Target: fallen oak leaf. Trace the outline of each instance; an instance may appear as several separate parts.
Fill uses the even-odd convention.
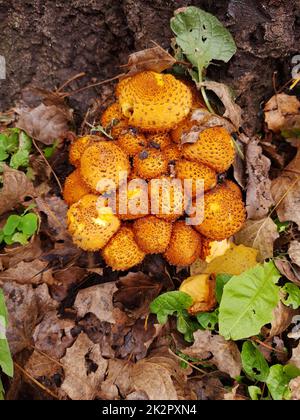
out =
[[[194,341],[193,345],[182,350],[183,353],[189,356],[202,360],[209,359],[209,362],[215,365],[221,371],[226,373],[233,378],[237,377],[241,373],[242,364],[239,350],[236,344],[232,341],[227,341],[220,335],[212,335],[212,332],[207,330],[203,331],[199,330],[194,333]]]
[[[35,197],[35,191],[32,182],[26,177],[25,173],[11,168],[6,165],[2,165],[3,171],[3,186],[0,192],[0,215],[10,211],[18,205],[22,204],[26,197]]]
[[[18,109],[17,111],[20,117],[18,122],[17,127],[25,131],[31,137],[46,145],[51,145],[58,139],[62,139],[67,133],[69,124],[72,119],[72,110],[65,108],[64,109],[55,105],[51,105],[47,106],[42,103],[34,109]]]
[[[140,72],[145,71],[154,71],[158,73],[172,67],[176,63],[176,59],[161,47],[157,44],[155,47],[136,52],[129,55],[128,63],[120,67],[128,69],[127,74],[119,78],[122,78],[132,76]]]
[[[260,219],[267,216],[270,208],[274,203],[271,192],[271,182],[269,178],[269,171],[271,163],[267,157],[263,155],[261,146],[259,144],[259,139],[256,137],[252,137],[246,147],[246,168],[248,176],[246,199],[246,207],[249,220],[250,219]]]
[[[292,282],[299,286],[300,286],[300,269],[297,265],[293,264],[285,258],[276,258],[274,261],[275,265],[282,275],[286,277]]]
[[[222,83],[211,81],[205,81],[200,83],[199,82],[199,87],[204,87],[208,89],[213,91],[220,99],[225,107],[225,111],[222,117],[228,118],[232,122],[237,130],[242,124],[242,111],[239,105],[234,102],[230,88],[226,85]]]
[[[267,258],[273,257],[273,245],[275,241],[279,236],[276,225],[270,217],[267,217],[260,220],[252,220],[248,219],[245,223],[241,230],[235,235],[234,240],[237,245],[242,244],[246,246],[254,248],[259,251],[258,257],[258,261],[262,262]]]

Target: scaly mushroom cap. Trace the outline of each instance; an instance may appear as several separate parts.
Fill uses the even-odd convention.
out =
[[[120,220],[113,214],[111,209],[107,208],[100,208],[97,205],[98,196],[92,194],[88,194],[82,198],[76,203],[72,205],[68,211],[67,216],[68,229],[72,237],[74,243],[79,247],[87,251],[96,251],[102,249],[108,242],[113,235],[117,232],[120,227]]]
[[[114,270],[120,270],[122,271],[127,270],[143,261],[145,254],[138,246],[134,238],[134,235],[132,229],[128,227],[122,227],[110,240],[103,250],[102,254],[107,265],[111,267]]]
[[[166,132],[164,133],[160,133],[148,135],[147,139],[149,147],[151,147],[158,150],[163,150],[165,151],[171,144],[171,140],[170,135]]]
[[[183,145],[183,155],[186,159],[205,164],[213,169],[218,173],[226,172],[234,161],[235,153],[234,145],[230,135],[226,129],[222,127],[212,127],[205,130],[199,134],[198,140],[194,143],[187,143]]]
[[[119,95],[119,101],[123,114],[129,120],[129,124],[146,131],[166,131],[171,129],[188,115],[190,111],[192,103],[192,95],[189,88],[170,74],[162,74],[151,71],[147,71],[136,74],[126,82],[122,81],[122,85],[117,88]]]
[[[159,219],[152,215],[136,220],[133,224],[133,229],[136,241],[139,247],[146,253],[152,254],[157,253],[161,253],[165,251],[170,241],[172,230],[172,223]]]
[[[185,223],[185,221],[178,221],[174,223],[172,231],[171,239],[167,249],[164,255],[168,262],[173,265],[180,266],[184,266],[191,265],[199,257],[201,250],[201,236],[190,226]]]
[[[124,130],[123,133],[118,136],[116,144],[129,156],[132,157],[143,150],[147,145],[147,141],[144,135],[143,134],[138,132],[137,129],[133,128],[129,128],[128,130]]]
[[[163,152],[153,149],[145,149],[136,155],[135,155],[133,163],[133,168],[137,175],[142,178],[145,179],[159,178],[159,177],[167,172],[168,168],[168,162]]]
[[[168,163],[171,163],[176,161],[180,159],[181,155],[181,147],[178,145],[173,144],[169,146],[164,150],[164,152],[165,156],[168,161]]]
[[[185,210],[184,205],[184,193],[180,179],[175,179],[168,177],[163,177],[158,180],[154,180],[149,183],[149,195],[151,198],[151,212],[156,215],[156,217],[171,221],[175,220],[182,216]]]
[[[240,188],[236,183],[228,179],[224,181],[224,183],[229,189],[237,194],[238,198],[242,199],[242,192]]]
[[[78,168],[80,166],[80,162],[82,155],[87,147],[94,143],[96,141],[102,140],[100,139],[102,138],[98,136],[88,135],[87,136],[81,137],[75,140],[71,145],[69,151],[69,160],[71,164]]]
[[[129,159],[123,150],[114,143],[107,141],[101,141],[87,148],[82,157],[80,167],[81,175],[84,181],[92,191],[102,193],[112,189],[111,185],[105,182],[107,179],[113,181],[117,187],[126,177],[126,172],[128,176],[130,172],[130,164]],[[101,186],[99,183],[101,180]]]
[[[208,263],[209,263],[214,259],[217,257],[224,255],[226,251],[230,248],[230,242],[227,238],[221,241],[215,241],[208,238],[202,237],[201,259]]]
[[[196,227],[195,225],[196,230],[206,237],[218,241],[228,238],[238,232],[244,224],[246,217],[246,213],[244,204],[242,200],[238,198],[236,192],[234,192],[229,188],[223,184],[204,194],[204,221]]]
[[[81,170],[77,169],[69,175],[66,179],[65,181],[63,193],[63,197],[65,201],[68,205],[69,206],[75,203],[81,199],[84,196],[90,193],[89,189],[82,179],[80,173],[80,171]]]
[[[123,131],[128,129],[128,121],[122,113],[119,102],[115,102],[106,109],[102,115],[100,121],[104,129],[108,132],[115,138],[120,135]]]
[[[217,183],[217,175],[215,171],[209,167],[203,164],[196,162],[189,161],[185,159],[177,160],[175,169],[177,177],[183,181],[186,180],[192,180],[192,197],[196,196],[196,186],[197,188],[196,181],[199,180],[204,180],[204,191],[207,191],[215,187]],[[200,189],[199,193],[204,193]]]

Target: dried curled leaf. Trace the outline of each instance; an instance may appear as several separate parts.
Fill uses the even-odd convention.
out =
[[[155,47],[136,52],[129,55],[128,63],[121,67],[125,67],[129,71],[126,73],[126,77],[132,76],[140,72],[145,71],[154,71],[159,73],[171,67],[176,63],[176,59],[161,47],[159,45],[155,46]]]
[[[262,149],[259,143],[259,139],[255,137],[252,137],[246,147],[246,167],[248,175],[246,202],[247,213],[249,219],[261,219],[267,215],[270,208],[274,203],[271,192],[271,182],[269,178],[269,171],[271,163],[269,159],[262,154]]]
[[[264,112],[265,110],[265,121],[268,125],[268,129],[273,131],[278,132],[282,130],[291,130],[295,127],[300,127],[300,103],[296,96],[288,95],[284,93],[280,93],[273,96],[265,105]]]
[[[295,240],[292,240],[289,246],[288,253],[290,257],[292,262],[300,267],[300,242]]]
[[[243,227],[235,236],[235,242],[237,245],[240,244],[254,248],[259,251],[258,258],[259,261],[263,261],[264,259],[273,257],[273,246],[274,242],[279,236],[276,225],[269,216],[268,217],[260,220],[247,220]]]
[[[229,119],[237,129],[241,126],[242,122],[242,111],[239,105],[234,102],[231,91],[227,85],[218,82],[210,81],[206,81],[199,84],[200,87],[203,86],[212,91],[219,97],[223,104],[225,108],[225,112],[223,116],[224,117]]]
[[[300,159],[300,148],[299,148],[295,157],[287,166],[279,177],[273,180],[271,189],[273,198],[277,205],[276,210],[278,217],[281,222],[288,221],[294,221],[300,228],[300,179],[299,175]]]
[[[26,176],[23,172],[13,169],[3,164],[3,187],[0,193],[0,216],[6,212],[11,210],[23,202],[25,197],[33,197],[35,193],[33,185]]]
[[[53,144],[56,140],[64,137],[68,130],[68,125],[72,118],[72,111],[64,106],[64,108],[53,105],[48,106],[41,104],[34,109],[22,109],[18,110],[20,117],[17,126],[26,132],[31,137],[47,145]]]

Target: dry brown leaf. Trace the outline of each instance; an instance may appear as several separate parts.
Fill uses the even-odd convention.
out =
[[[33,336],[36,348],[41,351],[47,354],[55,359],[59,359],[64,356],[66,349],[72,345],[75,340],[76,336],[74,337],[71,332],[75,325],[73,321],[66,319],[59,319],[56,311],[47,311],[41,323],[38,324],[34,331]]]
[[[295,240],[294,240],[290,242],[290,243],[288,251],[289,257],[290,257],[292,262],[300,267],[300,242]]]
[[[260,220],[247,220],[242,229],[235,235],[234,240],[237,245],[240,244],[254,248],[259,251],[258,258],[259,261],[263,261],[264,259],[273,257],[273,246],[274,242],[279,236],[276,225],[269,216],[265,218]]]
[[[291,324],[293,317],[297,312],[291,308],[286,306],[280,301],[276,307],[273,312],[273,319],[271,323],[271,329],[269,333],[269,337],[273,337],[280,334],[287,329],[290,324]]]
[[[238,389],[240,385],[238,384],[239,385],[235,385],[231,390],[231,391],[224,394],[224,400],[242,400],[246,399],[242,396],[237,394]]]
[[[113,303],[113,295],[117,288],[115,282],[110,282],[102,284],[96,285],[79,291],[74,304],[74,307],[77,311],[77,316],[82,318],[88,313],[92,313],[101,321],[108,322],[114,324],[115,322],[113,311],[114,310]]]
[[[219,97],[223,104],[225,108],[225,112],[223,116],[231,121],[237,130],[242,124],[242,111],[239,105],[235,103],[233,99],[232,94],[228,86],[222,83],[211,81],[206,81],[199,84],[200,87],[203,86],[212,91]]]
[[[276,258],[274,261],[277,268],[280,272],[280,273],[286,277],[292,282],[299,286],[300,286],[300,268],[296,265],[291,263],[291,262],[284,258]]]
[[[103,358],[101,354],[99,345],[93,343],[84,333],[80,333],[72,347],[66,350],[66,355],[60,360],[64,367],[65,378],[60,388],[73,400],[93,400],[95,397],[105,377],[108,364],[108,361]]]
[[[240,373],[242,367],[240,353],[236,344],[232,341],[226,341],[221,335],[212,335],[211,331],[203,331],[199,330],[194,333],[194,341],[193,345],[182,350],[182,352],[189,356],[199,359],[209,359],[209,362],[215,365],[219,370],[228,374],[233,378],[237,377]]]
[[[67,231],[66,220],[66,216],[68,208],[65,202],[60,198],[56,196],[48,196],[44,198],[39,197],[35,200],[38,207],[38,210],[46,214],[48,221],[49,234],[56,240],[70,240],[70,236]]]
[[[13,281],[22,284],[40,284],[42,283],[53,284],[54,280],[51,273],[51,270],[46,270],[49,263],[36,259],[31,262],[25,262],[21,261],[14,267],[8,269],[0,274],[0,285],[6,282]]]
[[[291,391],[291,399],[294,400],[300,400],[300,376],[299,376],[294,379],[291,380],[289,384],[289,387]]]
[[[278,217],[281,222],[288,221],[294,221],[300,228],[300,170],[299,172],[300,164],[300,149],[299,147],[296,157],[289,163],[280,176],[272,181],[272,195],[274,200],[277,205],[276,210]]]
[[[6,269],[14,267],[20,263],[21,261],[28,262],[40,257],[42,254],[40,239],[38,236],[34,236],[29,243],[23,246],[18,244],[10,246],[4,248],[5,253],[0,254],[0,258],[4,268]]]
[[[72,111],[71,109],[59,107],[55,105],[46,106],[43,103],[32,109],[27,109],[25,108],[17,110],[19,116],[19,120],[17,126],[25,131],[30,136],[46,145],[51,145],[58,139],[60,139],[64,137],[68,130],[68,125],[72,119]]]
[[[35,326],[38,324],[46,311],[56,309],[57,303],[50,298],[47,286],[45,284],[33,289],[31,285],[22,285],[12,282],[6,282],[3,287],[7,307],[9,315],[9,323],[7,332],[7,336],[12,354],[18,353],[29,346],[33,341],[32,337]]]
[[[26,196],[27,197],[33,197],[35,193],[33,185],[26,176],[25,173],[11,168],[6,165],[3,165],[3,186],[0,192],[0,215],[10,211],[18,205],[22,204]]]
[[[97,396],[102,399],[109,400],[116,400],[127,397],[131,393],[132,389],[132,382],[131,375],[132,363],[129,361],[118,359],[110,359],[108,362],[107,374],[105,380],[102,384]]]
[[[49,387],[49,383],[53,380],[54,375],[62,373],[62,368],[56,363],[47,357],[36,350],[35,349],[26,363],[25,367],[24,367],[27,373],[36,379],[42,380],[42,379],[46,378],[48,387]]]
[[[256,137],[252,137],[246,147],[246,167],[248,176],[246,200],[246,207],[249,220],[250,219],[261,219],[267,216],[270,208],[274,203],[271,193],[271,182],[269,178],[269,171],[271,163],[269,159],[262,154],[262,149],[259,143],[259,139]]]
[[[138,73],[143,71],[147,71],[151,70],[159,73],[171,67],[176,63],[176,59],[161,47],[159,45],[155,46],[155,47],[136,52],[130,55],[129,56],[128,63],[122,67],[128,69],[125,77],[133,76]]]
[[[300,126],[300,103],[296,96],[288,95],[284,93],[280,93],[273,96],[265,105],[264,112],[265,110],[265,121],[268,125],[268,129],[273,131],[278,132],[284,129],[290,129]]]
[[[290,360],[289,359],[289,364],[293,364],[294,365],[298,368],[300,369],[300,344],[298,344],[298,346],[294,348],[293,348],[292,352],[292,356]]]
[[[139,361],[132,367],[131,373],[133,386],[136,391],[144,391],[150,400],[178,400],[178,396],[175,383],[182,386],[186,383],[186,375],[189,371],[185,372],[180,366],[178,361],[169,355],[155,355]]]
[[[53,298],[59,302],[61,302],[67,297],[69,292],[71,288],[79,285],[84,279],[88,275],[88,270],[74,265],[60,270],[56,270],[53,274],[53,276],[56,282],[55,284],[51,285],[50,289],[52,294]]]

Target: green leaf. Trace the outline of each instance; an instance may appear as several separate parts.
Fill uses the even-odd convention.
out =
[[[261,389],[257,386],[249,386],[248,388],[248,392],[252,400],[259,400],[262,394]]]
[[[5,236],[4,238],[4,242],[8,245],[12,245],[14,242],[12,238],[12,235],[8,236]]]
[[[4,226],[3,231],[3,232],[5,236],[9,236],[13,234],[17,229],[20,223],[21,219],[21,217],[17,215],[12,215],[10,216],[9,216]]]
[[[218,274],[216,277],[216,289],[215,291],[217,302],[220,304],[222,298],[223,292],[224,287],[232,277],[232,275],[228,274]]]
[[[288,221],[284,222],[280,222],[278,218],[277,217],[274,221],[275,225],[276,223],[277,228],[277,232],[280,233],[285,232],[289,226],[290,224],[290,222]]]
[[[217,308],[215,311],[211,312],[206,312],[197,314],[196,318],[202,328],[209,330],[215,330],[218,323],[218,319],[219,311]]]
[[[290,365],[283,366],[279,364],[277,364],[270,367],[270,372],[268,377],[266,383],[273,399],[276,400],[281,400],[285,399],[287,400],[291,398],[291,393],[288,385],[291,380],[299,376],[300,376],[300,370],[294,366]]]
[[[0,400],[4,400],[4,390],[2,382],[0,377]]]
[[[29,152],[25,150],[18,150],[16,153],[11,156],[10,163],[9,162],[10,167],[17,170],[20,167],[27,167],[29,164]]]
[[[4,238],[4,234],[2,228],[0,231],[0,244],[3,242]]]
[[[267,380],[269,373],[269,368],[268,364],[262,354],[258,349],[251,341],[246,341],[243,343],[241,355],[243,369],[249,378],[255,381],[259,381],[264,382]]]
[[[216,17],[194,6],[186,7],[183,12],[177,13],[171,20],[171,28],[176,36],[176,42],[181,48],[188,59],[193,65],[199,69],[199,73],[211,63],[214,59],[228,62],[236,51],[236,46],[231,34]]]
[[[198,331],[199,327],[198,323],[192,320],[186,310],[181,310],[183,311],[178,311],[177,316],[177,330],[184,335],[184,339],[188,342],[193,342],[194,340],[193,334],[197,329]]]
[[[43,153],[44,151],[44,156],[48,159],[50,159],[53,155],[59,143],[58,140],[54,140],[56,141],[51,146],[44,148]]]
[[[273,317],[273,312],[279,300],[279,287],[274,284],[280,279],[280,275],[273,262],[266,262],[248,270],[237,276],[233,276],[225,286],[220,306],[219,319],[219,330],[221,335],[228,339],[238,340],[258,334],[262,326],[272,321]]]
[[[300,288],[294,284],[289,282],[284,285],[281,289],[284,293],[285,297],[281,299],[286,306],[290,306],[294,309],[296,309],[300,307]]]
[[[16,232],[11,238],[12,243],[20,243],[22,245],[26,245],[30,236],[25,234],[21,232]]]
[[[0,288],[0,367],[4,373],[11,377],[13,376],[13,363],[11,355],[5,333],[6,333],[7,321],[7,312],[3,292]]]
[[[180,312],[185,309],[187,309],[193,304],[193,300],[191,296],[186,293],[178,291],[172,291],[163,294],[154,299],[150,305],[150,312],[156,314],[158,319],[159,323],[163,324],[167,322],[168,315],[172,315],[176,312]]]
[[[9,155],[1,145],[0,146],[0,161],[2,161],[6,160],[9,156]]]
[[[19,230],[25,234],[29,236],[31,236],[37,231],[38,225],[38,218],[36,214],[34,213],[28,213],[21,217],[21,221],[18,227]]]

